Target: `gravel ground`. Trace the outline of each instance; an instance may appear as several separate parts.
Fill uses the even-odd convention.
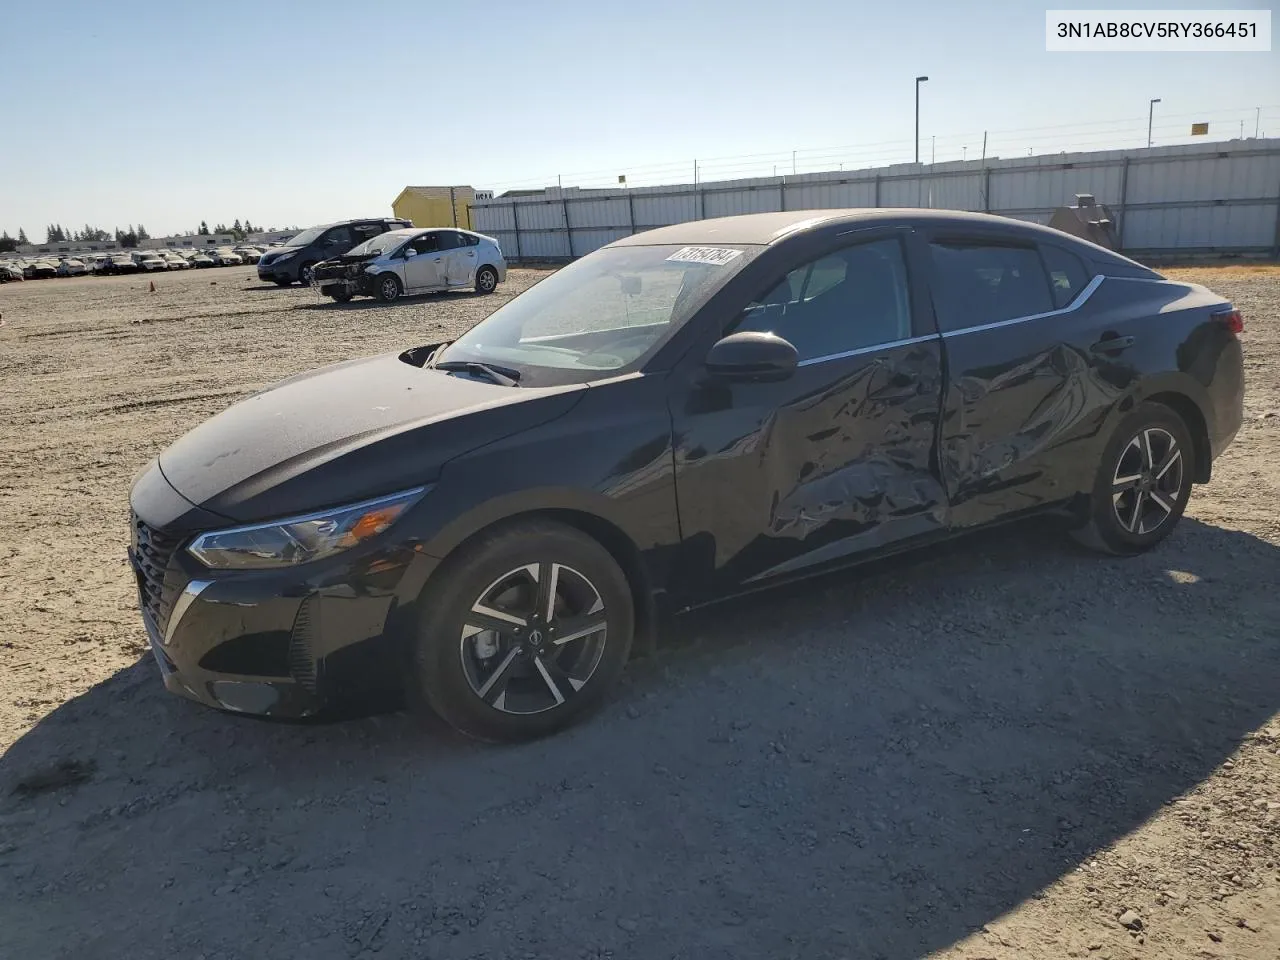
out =
[[[1280,957],[1280,271],[1229,269],[1182,272],[1233,297],[1246,314],[1247,424],[1173,537],[1152,555],[1111,561],[1080,553],[1047,525],[1028,523],[850,574],[836,575],[685,617],[654,656],[634,663],[610,705],[588,725],[519,749],[483,747],[394,715],[320,725],[280,725],[221,715],[165,694],[146,649],[124,554],[127,488],[134,471],[189,426],[272,380],[333,360],[428,342],[461,331],[540,275],[516,269],[498,295],[426,297],[391,306],[332,306],[309,291],[259,286],[249,267],[160,276],[150,294],[147,277],[31,282],[0,287],[0,781],[0,957],[184,958],[723,958],[1267,958]]]

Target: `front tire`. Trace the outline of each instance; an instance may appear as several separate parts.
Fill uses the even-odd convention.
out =
[[[329,294],[336,302],[345,304],[351,301],[353,295],[349,292],[344,290],[334,291]]]
[[[1104,451],[1090,498],[1086,523],[1072,534],[1078,541],[1091,549],[1115,555],[1131,556],[1153,548],[1171,533],[1186,508],[1192,488],[1194,446],[1186,425],[1174,411],[1160,404],[1143,403],[1123,418]]]
[[[491,293],[495,290],[498,283],[498,275],[496,270],[492,267],[488,266],[484,266],[477,272],[475,284],[476,293],[487,294]]]
[[[634,608],[629,583],[615,560],[599,543],[578,530],[555,522],[535,520],[512,524],[486,533],[460,549],[425,593],[413,660],[413,679],[419,695],[410,702],[424,703],[454,728],[470,736],[490,742],[515,742],[545,736],[567,727],[598,707],[619,677],[628,659],[634,632]]]
[[[402,287],[398,277],[391,273],[386,273],[376,279],[375,288],[377,297],[381,302],[389,303],[399,298],[402,292]]]
[[[301,265],[298,271],[298,281],[301,286],[306,287],[311,287],[313,280],[313,275],[315,264],[312,262],[308,262]]]

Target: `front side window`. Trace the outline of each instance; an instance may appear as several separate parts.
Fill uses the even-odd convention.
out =
[[[382,227],[377,224],[362,224],[355,225],[352,229],[357,244],[362,243],[383,233]]]
[[[439,234],[434,232],[425,234],[412,241],[409,246],[419,255],[436,252],[440,249],[439,242]]]
[[[1060,309],[1070,304],[1080,293],[1091,278],[1081,259],[1063,248],[1046,244],[1040,248],[1050,280],[1055,307]]]
[[[909,289],[901,244],[896,238],[859,244],[823,257],[792,270],[769,292],[749,305],[732,332],[747,331],[771,332],[795,345],[800,361],[814,360],[912,337]]]
[[[611,376],[635,369],[714,292],[753,260],[762,248],[754,246],[702,247],[671,245],[605,247],[566,266],[507,303],[444,350],[439,361],[480,361],[521,371],[521,385],[585,382],[605,373]]]
[[[339,226],[331,229],[324,237],[324,245],[330,247],[339,247],[344,249],[348,249],[354,245],[351,230],[345,226]]]
[[[1049,281],[1037,250],[1033,247],[962,242],[935,242],[930,244],[935,276],[934,304],[941,330],[945,332],[1046,313],[1055,309],[1050,292]]]

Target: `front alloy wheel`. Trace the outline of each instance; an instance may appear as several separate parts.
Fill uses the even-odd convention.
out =
[[[518,741],[543,736],[566,727],[599,705],[620,675],[628,659],[634,631],[634,602],[629,582],[615,559],[599,542],[578,529],[545,519],[529,519],[500,525],[474,537],[446,559],[419,601],[420,623],[414,649],[414,681],[408,690],[411,705],[426,707],[463,733],[488,741]]]
[[[544,561],[511,570],[485,588],[463,621],[459,650],[463,671],[474,694],[497,711],[513,714],[536,714],[565,704],[579,693],[595,672],[607,643],[607,613],[599,591],[584,574],[567,565]]]

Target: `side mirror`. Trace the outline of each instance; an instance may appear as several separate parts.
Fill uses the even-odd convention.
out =
[[[718,341],[710,350],[705,361],[706,368],[712,375],[726,379],[748,381],[780,381],[790,377],[798,364],[798,352],[790,342],[771,333],[755,331],[733,333]]]
[[[405,250],[403,255],[404,259],[411,259],[417,255],[417,251],[413,248],[409,248]]]

